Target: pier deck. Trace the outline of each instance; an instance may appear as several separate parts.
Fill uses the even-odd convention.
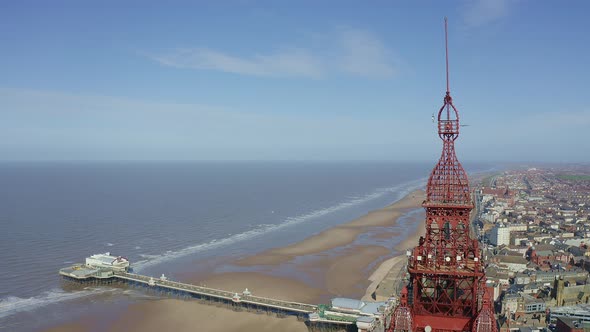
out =
[[[241,292],[235,292],[170,280],[163,275],[158,278],[133,273],[128,259],[122,256],[113,256],[108,253],[89,256],[85,263],[73,265],[60,269],[59,273],[66,281],[84,285],[122,285],[169,297],[175,297],[185,299],[194,299],[204,304],[209,304],[230,309],[236,311],[245,311],[260,314],[276,315],[277,317],[296,316],[298,320],[303,321],[310,331],[333,332],[337,331],[364,332],[382,332],[386,330],[386,323],[396,303],[395,299],[391,298],[386,302],[377,302],[367,303],[356,299],[334,298],[330,305],[324,304],[316,305],[270,298],[253,295],[247,288]]]
[[[206,287],[166,280],[156,279],[136,274],[121,272],[115,272],[113,276],[117,278],[135,282],[140,282],[149,285],[151,278],[156,286],[189,293],[202,296],[214,297],[235,302],[248,303],[259,306],[271,307],[282,310],[308,314],[317,311],[317,305],[306,304],[295,302],[273,299],[251,295],[239,294],[239,300],[235,297],[236,293]]]
[[[321,324],[328,326],[355,326],[355,319],[328,319],[317,316],[319,306],[315,305],[256,296],[246,291],[238,293],[169,280],[165,278],[156,278],[123,271],[91,267],[81,264],[76,265],[59,270],[59,274],[67,281],[84,284],[88,283],[106,285],[118,283],[150,290],[164,294],[202,300],[215,303],[222,303],[236,310],[244,308],[248,310],[272,312],[280,316],[287,315],[293,315],[303,320],[312,321],[314,325]]]

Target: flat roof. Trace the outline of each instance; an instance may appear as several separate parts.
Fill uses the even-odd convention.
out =
[[[585,315],[590,317],[590,305],[588,304],[581,304],[573,306],[554,307],[549,310],[551,310],[551,314],[568,314],[573,315],[571,314],[580,315]]]
[[[358,310],[364,306],[364,302],[363,302],[359,300],[348,298],[333,298],[331,301],[332,307],[345,308],[345,309]]]
[[[78,278],[85,278],[95,274],[99,271],[98,269],[90,268],[83,266],[73,266],[61,269],[60,268],[60,272]]]

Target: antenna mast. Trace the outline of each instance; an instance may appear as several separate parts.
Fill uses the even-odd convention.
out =
[[[446,91],[448,95],[450,93],[449,76],[449,66],[448,47],[448,34],[447,29],[448,31],[447,24],[447,17],[444,18],[445,26],[445,45],[446,65]]]

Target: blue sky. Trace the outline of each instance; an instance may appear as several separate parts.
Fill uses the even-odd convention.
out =
[[[95,3],[75,1],[0,1],[0,160],[365,160],[436,161],[442,148],[430,116],[440,108],[445,90],[443,16],[449,16],[451,91],[465,126],[457,143],[458,158],[465,161],[528,161],[589,162],[590,145],[589,57],[590,41],[590,5],[587,1],[478,0],[472,1],[198,1],[192,2],[104,1]]]

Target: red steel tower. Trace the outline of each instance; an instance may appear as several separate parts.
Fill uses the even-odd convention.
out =
[[[460,134],[459,114],[453,103],[449,89],[447,31],[447,21],[445,17],[445,40],[447,89],[443,104],[438,113],[438,134],[443,142],[442,154],[437,164],[432,171],[427,185],[426,199],[422,204],[426,211],[426,236],[420,238],[419,243],[409,254],[408,262],[409,282],[401,292],[400,303],[392,315],[389,332],[398,331],[497,331],[490,294],[486,287],[485,273],[478,241],[469,237],[470,213],[473,207],[467,176],[461,164],[456,157],[454,143]]]

